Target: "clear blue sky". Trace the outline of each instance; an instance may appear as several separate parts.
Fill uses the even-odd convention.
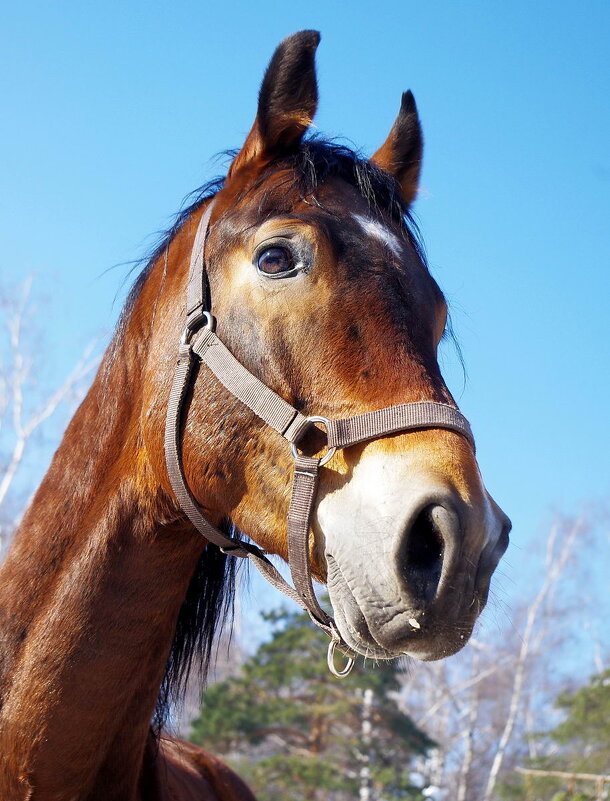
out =
[[[580,501],[607,497],[610,489],[609,358],[610,79],[610,6],[607,2],[517,1],[341,3],[208,2],[34,3],[5,5],[0,18],[1,97],[0,270],[14,283],[32,272],[48,301],[41,310],[56,372],[68,371],[86,339],[112,327],[121,304],[112,302],[128,270],[105,269],[144,254],[148,236],[165,225],[184,195],[220,169],[210,159],[219,150],[239,146],[254,117],[259,81],[276,44],[291,31],[313,27],[323,32],[318,60],[321,100],[317,123],[324,132],[345,136],[369,153],[384,139],[396,113],[403,89],[414,90],[424,125],[426,148],[421,197],[416,204],[433,272],[449,297],[469,376],[465,385],[453,350],[445,349],[446,376],[476,432],[480,462],[489,488],[514,521],[514,535],[506,572],[519,574],[531,539],[554,507],[574,511]]]

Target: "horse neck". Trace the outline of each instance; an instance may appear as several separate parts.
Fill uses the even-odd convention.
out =
[[[134,797],[141,757],[175,627],[177,615],[203,544],[195,536],[163,523],[167,511],[156,487],[139,439],[140,391],[132,353],[123,345],[108,354],[89,393],[70,424],[50,468],[23,521],[0,573],[0,634],[2,638],[0,676],[3,707],[0,716],[0,798],[26,798],[32,786],[38,798],[82,798],[102,781],[104,799]]]

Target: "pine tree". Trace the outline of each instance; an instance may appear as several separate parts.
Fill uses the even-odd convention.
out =
[[[610,774],[610,668],[600,674],[593,676],[589,684],[573,692],[564,692],[557,698],[556,706],[566,714],[566,719],[548,734],[561,748],[561,759],[571,770]]]
[[[504,795],[513,799],[529,798],[535,790],[535,798],[553,801],[596,801],[603,796],[603,788],[609,785],[601,781],[568,778],[569,774],[602,776],[610,774],[610,669],[592,677],[588,684],[573,691],[565,691],[558,696],[555,706],[565,714],[564,720],[549,732],[540,735],[540,740],[546,742],[551,755],[531,761],[528,767],[543,774],[561,771],[567,775],[563,778],[533,774],[518,782],[507,782],[504,788]],[[571,788],[565,789],[567,783]]]
[[[372,786],[368,798],[380,800],[422,798],[408,776],[413,756],[425,753],[434,744],[400,708],[397,701],[402,667],[394,661],[356,665],[348,678],[339,681],[329,674],[326,664],[327,639],[310,621],[307,614],[278,612],[265,617],[278,626],[269,642],[264,643],[244,664],[240,674],[212,686],[204,696],[200,715],[194,723],[191,740],[227,758],[252,785],[261,801],[301,801],[305,799],[332,801],[357,798],[364,784]],[[363,710],[366,715],[367,736],[362,735]],[[367,704],[363,707],[366,690]]]

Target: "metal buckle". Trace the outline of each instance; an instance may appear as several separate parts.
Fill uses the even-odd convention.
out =
[[[328,427],[330,424],[330,420],[324,417],[313,415],[306,418],[305,422],[308,424],[321,423],[325,426],[326,432],[328,431]],[[327,451],[321,458],[319,464],[321,466],[325,465],[334,455],[337,449],[334,445],[333,447],[327,449]],[[291,442],[291,450],[292,454],[295,459],[300,455],[296,444]],[[305,433],[306,428],[304,426],[301,436]]]
[[[202,327],[207,328],[212,331],[215,329],[216,322],[215,319],[211,313],[207,311],[202,311],[195,319],[188,323],[183,332],[180,340],[180,344],[183,345],[187,344],[195,331]]]

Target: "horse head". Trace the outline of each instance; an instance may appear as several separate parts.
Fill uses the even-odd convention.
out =
[[[346,148],[308,133],[318,103],[314,56],[320,35],[307,30],[286,39],[275,52],[261,86],[255,122],[215,198],[207,235],[205,260],[210,308],[217,322],[217,336],[247,369],[302,414],[334,419],[418,400],[456,406],[437,365],[437,349],[446,326],[447,303],[427,267],[409,212],[418,188],[423,141],[414,97],[407,91],[388,137],[369,161]],[[380,659],[407,654],[426,660],[444,657],[463,647],[487,598],[491,576],[508,543],[509,521],[485,489],[470,441],[459,432],[434,427],[379,437],[338,451],[322,469],[309,544],[313,575],[327,585],[339,633],[351,650]],[[266,551],[287,558],[286,519],[292,461],[287,443],[239,402],[203,364],[188,400],[182,440],[184,471],[194,497],[212,523],[228,519]],[[154,266],[138,302],[142,314],[154,306],[155,323],[150,336],[150,355],[145,364],[145,443],[159,481],[172,499],[159,434],[184,313],[183,301],[194,232],[207,204],[196,206]],[[298,446],[312,453],[325,451],[322,432],[313,427]],[[177,512],[173,500],[167,515]]]

